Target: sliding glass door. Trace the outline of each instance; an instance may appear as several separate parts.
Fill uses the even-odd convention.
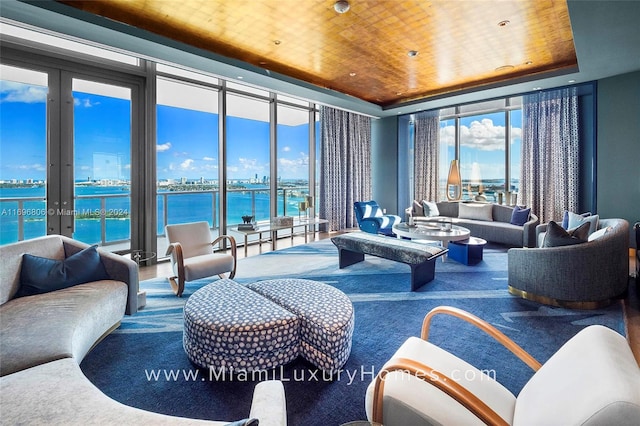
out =
[[[0,64],[0,245],[45,235],[47,231],[47,206],[46,202],[47,168],[47,101],[49,76],[46,72],[15,66]]]
[[[73,202],[73,238],[92,244],[109,245],[119,245],[118,249],[128,249],[131,236],[131,185],[132,91],[129,87],[82,78],[71,77],[73,100]]]
[[[130,250],[132,222],[131,209],[132,168],[132,159],[134,131],[134,99],[140,92],[137,83],[123,83],[95,74],[85,74],[34,64],[17,62],[1,64],[0,109],[1,124],[0,141],[0,218],[1,222],[0,245],[49,234],[62,234],[90,244],[99,244],[111,250]]]

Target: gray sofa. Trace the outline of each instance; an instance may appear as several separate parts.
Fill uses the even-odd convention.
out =
[[[229,422],[211,422],[167,416],[126,406],[107,397],[86,378],[78,365],[88,352],[104,337],[118,327],[126,311],[134,312],[137,307],[138,267],[132,260],[99,250],[100,260],[109,278],[35,295],[16,297],[20,284],[23,254],[27,253],[44,258],[62,260],[90,246],[62,236],[53,235],[0,246],[0,401],[3,424],[113,424],[225,424]],[[260,418],[260,425],[286,425],[286,412],[283,386],[279,381],[267,381],[256,386],[250,417]]]
[[[551,305],[587,309],[605,306],[627,291],[629,268],[629,223],[622,219],[600,219],[598,229],[610,227],[608,231],[598,239],[580,244],[558,247],[526,248],[513,248],[508,250],[508,287],[510,293],[528,299]]]
[[[522,226],[510,224],[514,207],[496,204],[488,204],[492,206],[492,221],[459,218],[459,208],[460,202],[437,202],[439,216],[435,217],[416,216],[413,212],[413,218],[418,222],[426,220],[436,220],[443,217],[450,218],[453,224],[469,229],[472,236],[481,238],[489,241],[513,246],[524,247],[536,247],[536,227],[539,223],[539,219],[535,214],[531,213],[527,222]],[[409,207],[407,211],[407,215],[413,210]],[[472,205],[478,203],[466,203]]]

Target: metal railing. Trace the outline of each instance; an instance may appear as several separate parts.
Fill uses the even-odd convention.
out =
[[[46,223],[47,215],[64,214],[74,214],[77,219],[99,219],[100,238],[98,242],[102,245],[109,245],[122,243],[129,240],[120,238],[109,238],[107,227],[108,219],[130,219],[128,204],[126,209],[108,207],[108,200],[131,197],[129,193],[117,194],[76,195],[76,208],[72,210],[65,210],[47,209],[45,197],[24,197],[0,198],[0,208],[2,224],[2,234],[3,240],[0,244],[25,240],[25,222],[31,221],[44,223],[42,235],[46,234]],[[219,229],[220,225],[218,216],[219,204],[219,189],[194,191],[162,191],[156,192],[158,203],[158,229],[163,229],[169,221],[171,208],[180,207],[180,201],[175,202],[180,196],[204,194],[211,194],[210,215],[207,210],[206,218],[211,224],[212,230]],[[308,186],[278,188],[278,194],[279,214],[286,215],[291,211],[288,201],[308,194]],[[232,188],[227,190],[227,194],[240,193],[249,193],[251,202],[251,214],[256,217],[256,195],[260,193],[269,193],[269,188]],[[81,202],[89,202],[93,200],[99,200],[99,208],[77,208]],[[160,231],[157,236],[163,236]],[[28,205],[36,202],[35,206]]]

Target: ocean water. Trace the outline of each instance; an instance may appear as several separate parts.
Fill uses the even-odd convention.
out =
[[[90,244],[112,243],[130,239],[130,210],[129,187],[77,186],[76,190],[75,221],[74,238]],[[22,216],[24,239],[46,235],[46,216],[49,212],[44,201],[26,201],[21,204],[16,201],[5,201],[12,198],[45,198],[45,187],[31,188],[0,188],[0,245],[18,241],[20,218]],[[159,191],[157,198],[158,235],[163,234],[165,223],[169,224],[199,221],[207,221],[213,227],[219,227],[219,218],[213,221],[214,213],[219,217],[219,199],[217,193],[201,193],[197,192],[177,193]],[[263,191],[253,191],[249,190],[228,192],[228,226],[242,223],[242,215],[254,215],[256,220],[265,220],[270,218],[269,210],[270,198],[268,188]],[[286,214],[292,216],[298,216],[298,203],[304,199],[299,196],[292,196],[288,190],[285,202],[280,192],[278,203],[278,215]],[[105,232],[103,236],[99,214],[102,210],[106,211]],[[257,189],[262,187],[253,186],[247,189]]]

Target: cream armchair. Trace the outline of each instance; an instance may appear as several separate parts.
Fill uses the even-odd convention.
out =
[[[367,390],[365,406],[368,420],[387,426],[404,425],[474,425],[478,424],[501,425],[633,425],[640,419],[640,369],[625,338],[609,328],[594,324],[582,330],[567,342],[543,365],[493,326],[467,312],[452,307],[439,307],[428,313],[424,319],[421,338],[410,337],[383,367]],[[535,371],[517,397],[494,379],[459,358],[427,341],[431,318],[438,314],[449,314],[470,322],[497,340]]]
[[[199,222],[171,225],[165,226],[165,231],[169,244],[166,254],[170,255],[174,276],[168,278],[171,285],[176,295],[180,297],[184,290],[185,282],[191,281],[211,276],[218,275],[222,278],[224,273],[230,273],[229,278],[235,277],[237,261],[237,247],[235,239],[231,236],[223,235],[212,241],[208,222]],[[231,254],[214,253],[213,247],[226,239],[230,244]]]

